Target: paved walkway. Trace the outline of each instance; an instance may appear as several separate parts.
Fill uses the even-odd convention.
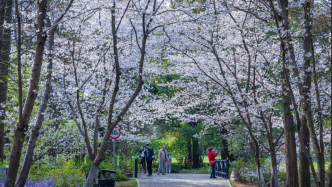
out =
[[[146,177],[146,175],[139,175],[138,182],[139,180],[140,186],[141,187],[230,187],[228,182],[227,180],[222,178],[210,179],[210,174],[176,174],[157,175],[155,172],[152,177]]]

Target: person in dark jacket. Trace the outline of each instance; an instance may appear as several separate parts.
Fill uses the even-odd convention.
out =
[[[144,148],[141,147],[139,151],[141,153],[140,157],[143,170],[143,174],[141,175],[145,175],[146,173],[146,154],[147,154],[145,146]]]
[[[149,174],[148,173],[147,177],[151,177],[152,175],[152,161],[155,160],[154,153],[153,149],[148,145],[150,144],[146,144],[145,146],[146,150],[146,159],[148,172]]]

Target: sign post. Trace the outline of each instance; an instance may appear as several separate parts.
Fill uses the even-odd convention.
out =
[[[111,139],[113,139],[113,169],[115,172],[115,139],[119,138],[121,134],[120,128],[119,130],[117,127],[115,127],[112,132],[110,136]]]
[[[115,172],[115,139],[113,139],[113,169]]]

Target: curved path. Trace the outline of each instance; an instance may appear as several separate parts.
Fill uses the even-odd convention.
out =
[[[230,187],[230,186],[227,180],[222,178],[210,179],[210,175],[208,174],[179,174],[175,173],[175,174],[158,175],[154,173],[152,177],[146,177],[146,175],[139,175],[138,181],[140,186],[141,187]]]

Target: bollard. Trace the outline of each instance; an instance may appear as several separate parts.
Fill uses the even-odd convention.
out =
[[[135,158],[135,178],[139,178],[137,177],[138,175],[138,158]]]
[[[229,161],[227,158],[226,163],[226,179],[229,179]]]

